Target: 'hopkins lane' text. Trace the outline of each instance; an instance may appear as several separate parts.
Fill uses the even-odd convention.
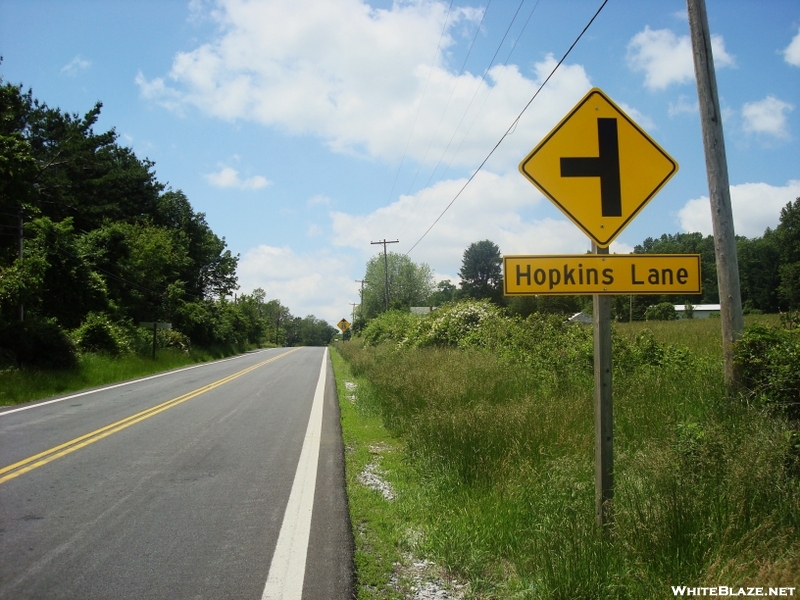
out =
[[[553,255],[503,256],[505,295],[572,295],[595,294],[702,294],[700,255],[658,255],[650,254],[620,255],[608,254],[604,255],[585,254],[581,255]]]

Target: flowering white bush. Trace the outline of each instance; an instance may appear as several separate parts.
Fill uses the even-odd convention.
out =
[[[444,307],[431,313],[427,318],[418,321],[400,345],[404,347],[455,346],[470,345],[468,341],[473,334],[477,333],[487,321],[500,318],[500,310],[486,300],[482,301],[465,301]]]

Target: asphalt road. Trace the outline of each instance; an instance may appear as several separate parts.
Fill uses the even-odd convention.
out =
[[[333,374],[324,348],[272,349],[53,402],[0,409],[0,599],[250,599],[291,597],[290,587],[302,592],[302,600],[353,598],[353,545],[344,486],[343,450]],[[289,557],[277,579],[271,569],[274,554]],[[305,494],[307,508],[287,509],[289,498]],[[312,432],[314,397],[323,417],[316,433]],[[293,544],[276,553],[279,538]],[[312,462],[300,460],[304,444],[309,447],[304,453]]]

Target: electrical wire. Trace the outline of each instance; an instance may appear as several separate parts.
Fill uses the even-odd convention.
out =
[[[447,145],[424,187],[428,187],[461,126],[481,88],[488,74],[491,69],[498,54],[516,20],[525,0],[521,0],[515,13],[489,64],[485,70],[466,109],[463,114]],[[464,140],[479,116],[486,99],[476,114],[472,124],[465,135]],[[520,33],[521,37],[538,3],[537,1]],[[517,38],[506,60],[506,65],[511,56],[519,38]],[[450,162],[454,159],[461,147],[461,143]],[[494,85],[489,91],[489,94],[494,89]]]
[[[441,181],[450,169],[455,159],[458,155],[471,130],[474,126],[488,99],[496,88],[500,80],[496,80],[494,85],[490,88],[483,100],[480,107],[477,111],[469,127],[462,138],[456,150],[442,173],[437,181]],[[504,67],[507,66],[516,47],[527,27],[535,11],[539,4],[540,0],[537,0],[527,18],[520,32],[510,50],[503,64]],[[480,86],[476,90],[470,103],[462,118],[462,122],[472,104],[477,96]],[[455,130],[448,145],[448,149],[455,137],[457,130]],[[429,186],[436,169],[435,169],[425,187]],[[491,63],[480,83],[485,80],[485,77],[492,65]],[[445,154],[444,152],[440,161],[443,160]]]
[[[412,252],[416,247],[427,235],[460,196],[482,169],[500,145],[511,132],[515,129],[518,122],[539,94],[571,52],[589,28],[608,2],[608,0],[604,0],[601,5],[589,21],[539,87],[519,114],[506,131],[450,202],[422,235],[405,254],[406,256]]]
[[[420,162],[417,170],[407,192],[409,195],[424,163],[443,121],[452,100],[454,93],[458,86],[459,80],[465,71],[466,65],[473,48],[486,14],[491,4],[490,0],[482,13],[481,19],[476,29],[463,62],[460,70],[451,89],[450,95],[432,136],[431,137],[424,156]]]
[[[410,142],[413,136],[424,99],[426,95],[428,86],[432,72],[435,66],[437,58],[439,54],[442,40],[447,29],[447,25],[454,0],[450,0],[450,2],[438,43],[428,74],[421,98],[417,110],[402,157],[386,202],[387,204],[391,198],[393,193],[406,156]]]

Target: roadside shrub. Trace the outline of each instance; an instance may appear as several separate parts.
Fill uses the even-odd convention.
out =
[[[766,404],[779,406],[786,410],[788,416],[795,419],[800,419],[800,329],[775,328],[759,324],[755,324],[746,329],[741,339],[736,343],[735,358],[742,369],[744,380],[750,397]]]
[[[689,349],[666,343],[657,342],[651,329],[642,329],[632,341],[617,335],[613,335],[613,362],[615,370],[626,371],[645,365],[654,367],[669,366],[685,366],[693,361],[693,356]]]
[[[172,348],[188,354],[191,348],[191,344],[189,338],[181,332],[174,329],[159,329],[157,332],[157,344],[158,348]],[[150,344],[152,344],[152,336],[148,336],[150,339]]]
[[[73,332],[73,338],[80,351],[101,353],[116,356],[131,352],[131,342],[123,328],[113,323],[107,315],[102,313],[89,313],[82,325]]]
[[[387,342],[399,342],[405,339],[408,335],[412,327],[421,317],[409,313],[396,310],[392,310],[382,314],[370,321],[364,329],[361,335],[364,340],[366,345],[376,345]]]
[[[787,329],[800,329],[800,311],[789,311],[791,312],[781,313],[780,316],[780,320],[781,326]]]
[[[435,347],[450,347],[482,345],[479,331],[488,321],[500,319],[501,314],[498,308],[486,300],[480,301],[468,300],[446,306],[417,321],[409,332],[406,339],[402,340],[402,346],[413,348]]]
[[[77,363],[77,356],[73,341],[54,319],[41,319],[34,317],[21,322],[15,321],[0,326],[0,349],[5,356],[12,359],[19,365],[54,369],[75,367]]]
[[[645,311],[645,320],[656,320],[665,321],[676,320],[677,316],[674,305],[668,302],[663,302],[658,304],[649,306]]]

